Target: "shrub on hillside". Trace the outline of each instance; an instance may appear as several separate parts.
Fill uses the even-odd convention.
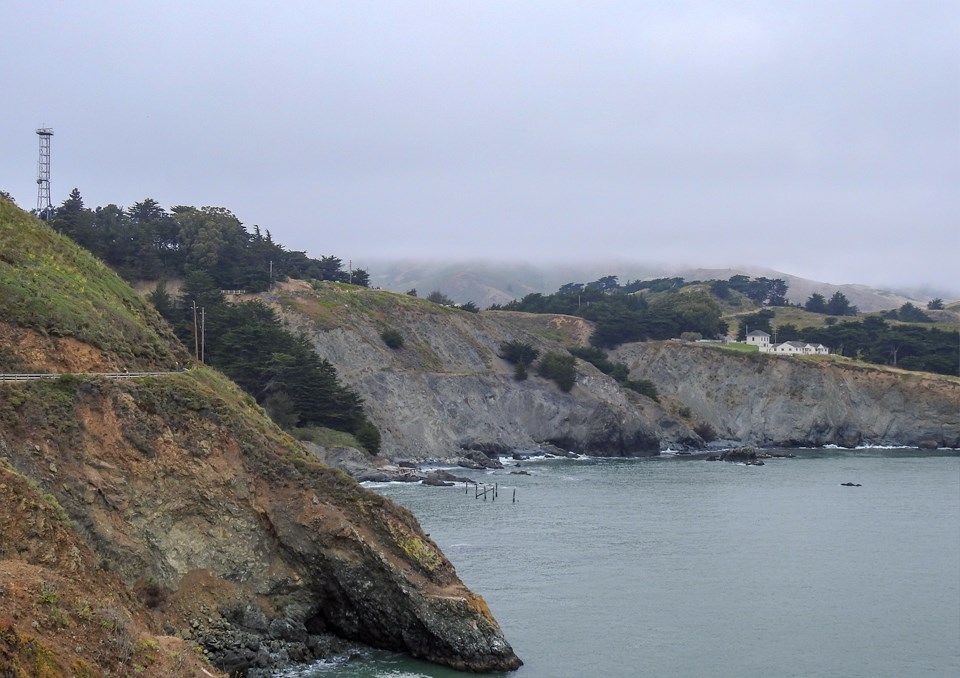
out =
[[[369,454],[374,455],[379,454],[381,446],[381,435],[377,427],[371,422],[365,419],[357,428],[354,435],[357,440]]]
[[[517,340],[501,343],[499,349],[499,356],[508,362],[515,365],[521,364],[526,367],[533,363],[539,355],[539,350],[533,347],[531,344]]]
[[[538,364],[538,374],[543,377],[555,381],[562,391],[569,392],[575,383],[576,378],[575,359],[572,355],[566,355],[554,352],[547,352],[540,360]]]
[[[395,329],[387,329],[380,333],[381,338],[388,347],[392,349],[398,349],[404,347],[404,340],[402,335]]]
[[[609,375],[614,369],[614,365],[608,358],[607,352],[600,348],[592,346],[586,347],[573,347],[568,349],[571,354],[578,358],[590,363],[602,372]]]
[[[569,349],[570,353],[577,357],[590,363],[602,372],[612,377],[620,384],[624,384],[628,381],[629,375],[629,369],[626,364],[619,362],[615,363],[609,360],[607,352],[599,348],[590,346],[591,347],[575,347]]]
[[[632,380],[628,379],[621,385],[649,398],[659,403],[659,395],[656,386],[652,381],[644,379],[636,380]],[[688,412],[687,416],[689,416],[689,409]]]
[[[706,442],[711,442],[717,439],[717,434],[714,428],[708,422],[699,422],[692,427],[694,432],[702,438]]]
[[[446,306],[453,306],[454,302],[445,294],[437,290],[434,290],[429,293],[426,298],[429,301],[436,304]]]

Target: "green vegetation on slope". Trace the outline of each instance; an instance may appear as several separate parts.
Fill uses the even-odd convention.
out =
[[[956,330],[884,321],[883,314],[864,317],[861,321],[825,323],[818,326],[798,327],[791,322],[774,325],[775,313],[773,309],[765,309],[741,317],[738,338],[743,341],[746,330],[762,330],[772,335],[775,342],[798,341],[822,344],[829,347],[833,354],[882,365],[888,365],[910,370],[925,371],[948,375],[960,375],[960,334]]]
[[[252,233],[227,208],[177,206],[168,212],[154,200],[148,198],[125,209],[112,204],[92,210],[85,207],[79,191],[75,188],[50,219],[51,226],[98,256],[127,280],[152,280],[184,276],[192,272],[203,271],[223,289],[244,289],[251,292],[266,291],[272,281],[288,277],[333,280],[367,286],[370,277],[364,270],[343,271],[341,259],[332,256],[310,259],[304,252],[289,250],[274,241],[269,231],[262,232],[256,225]]]
[[[94,256],[5,200],[0,205],[0,319],[54,337],[71,337],[117,356],[129,369],[173,370],[189,356],[156,310]],[[339,382],[334,368],[311,350],[306,340],[283,329],[273,311],[260,304],[226,304],[216,282],[203,273],[189,274],[183,298],[172,299],[162,288],[152,298],[185,345],[194,346],[193,302],[206,313],[206,361],[225,372],[264,405],[282,426],[319,425],[352,433],[371,453],[379,452],[380,432],[366,419],[360,397]],[[59,380],[37,388],[57,394]],[[0,356],[5,364],[13,364],[13,358]]]
[[[464,311],[451,306],[445,306],[405,294],[381,290],[373,290],[352,285],[325,281],[313,281],[310,292],[278,294],[278,301],[282,307],[296,309],[307,316],[317,327],[329,329],[340,326],[352,316],[363,316],[386,329],[391,318],[398,313],[412,311],[420,315],[449,316]]]
[[[604,351],[595,347],[573,347],[568,349],[572,355],[590,363],[602,372],[612,377],[622,386],[659,402],[659,396],[655,384],[647,379],[634,380],[629,378],[629,367],[624,363],[615,363],[609,360],[608,354]]]
[[[284,328],[273,309],[260,302],[227,303],[213,280],[202,274],[189,275],[182,295],[173,300],[161,289],[152,293],[151,298],[183,342],[196,348],[198,343],[195,309],[201,309],[203,322],[201,354],[205,362],[221,370],[261,404],[279,426],[289,429],[299,426],[322,426],[351,433],[371,454],[379,453],[380,431],[366,418],[361,398],[351,389],[341,383],[333,366],[314,352],[308,339]]]
[[[116,355],[131,368],[172,369],[183,356],[182,350],[156,312],[114,273],[91,255],[11,203],[0,199],[0,319],[50,336],[74,338]]]
[[[552,295],[530,294],[521,299],[496,308],[501,310],[573,315],[592,321],[596,325],[589,343],[600,348],[611,348],[626,342],[677,337],[684,332],[695,332],[707,337],[723,336],[728,328],[721,318],[721,307],[710,295],[700,291],[687,293],[671,291],[662,293],[648,301],[646,296],[626,291],[615,286],[615,276],[609,276],[609,280],[602,286],[568,284]]]
[[[709,338],[726,334],[728,324],[738,323],[737,337],[743,342],[748,331],[762,330],[774,336],[776,342],[799,341],[824,344],[837,354],[874,363],[951,375],[960,373],[959,338],[956,331],[912,325],[889,324],[879,317],[869,317],[860,322],[838,322],[838,317],[856,315],[857,311],[839,290],[828,299],[818,294],[812,295],[803,309],[786,304],[786,284],[781,280],[735,276],[726,281],[698,281],[689,283],[678,277],[632,282],[620,287],[615,276],[607,276],[589,284],[568,283],[552,295],[532,294],[503,306],[504,310],[575,315],[593,321],[595,329],[589,343],[598,348],[612,348],[622,343],[700,335]],[[920,310],[908,303],[884,316],[924,323],[931,320]]]
[[[960,332],[941,330],[933,327],[927,328],[915,325],[890,324],[878,317],[869,317],[862,321],[842,323],[805,332],[805,341],[822,343],[832,347],[835,353],[879,364],[891,365],[905,369],[927,371],[947,375],[960,376]]]

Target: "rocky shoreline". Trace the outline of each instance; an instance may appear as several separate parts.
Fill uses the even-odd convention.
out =
[[[581,459],[591,455],[580,455],[552,446],[545,445],[536,450],[515,450],[508,453],[484,453],[476,451],[463,451],[461,456],[446,458],[429,458],[393,460],[368,456],[357,450],[352,450],[351,463],[338,463],[321,448],[312,447],[320,459],[346,472],[359,482],[370,483],[419,483],[427,486],[446,487],[465,484],[476,485],[484,482],[452,472],[458,467],[468,471],[503,471],[508,475],[530,475],[528,471],[519,468],[523,462],[547,459]],[[830,448],[794,448],[794,452],[783,448],[771,449],[757,448],[747,445],[731,444],[723,447],[712,445],[707,450],[693,451],[664,451],[658,456],[705,461],[721,461],[751,466],[764,466],[765,460],[794,458],[802,450],[826,449]],[[342,448],[337,456],[342,457]],[[918,445],[917,449],[926,449]]]
[[[550,444],[542,444],[537,449],[501,450],[492,451],[462,450],[458,455],[440,458],[427,457],[390,460],[383,457],[373,457],[353,448],[339,447],[326,447],[306,442],[304,446],[320,461],[346,473],[359,482],[407,482],[438,486],[448,486],[461,483],[476,484],[477,480],[452,474],[449,469],[458,468],[473,471],[504,470],[506,466],[501,460],[506,459],[515,462],[522,462],[536,457],[551,458],[578,458],[582,456]]]
[[[579,459],[590,456],[573,453],[552,445],[544,445],[537,449],[514,450],[507,453],[462,451],[460,455],[447,458],[416,458],[392,460],[364,455],[361,451],[338,448],[335,453],[322,447],[307,444],[319,459],[347,473],[359,482],[380,483],[403,482],[439,487],[449,487],[463,484],[478,485],[481,481],[452,472],[459,467],[468,471],[507,471],[509,475],[529,475],[528,471],[514,469],[524,462],[536,459]],[[710,451],[680,451],[660,455],[711,461],[725,461],[750,465],[764,465],[764,459],[791,458],[796,456],[791,452],[758,449],[748,446],[732,446]]]
[[[764,465],[764,459],[783,458],[793,458],[795,455],[791,453],[759,452],[751,447],[745,446],[723,451],[721,454],[716,454],[706,457],[706,461],[723,461],[748,465],[760,466]]]
[[[201,606],[200,612],[208,616],[198,616],[189,621],[189,631],[182,634],[183,638],[197,643],[208,660],[231,676],[244,676],[248,678],[271,678],[277,671],[321,660],[331,661],[361,657],[362,647],[325,632],[311,633],[302,620],[295,617],[280,617],[269,620],[255,604],[236,605],[216,611]]]

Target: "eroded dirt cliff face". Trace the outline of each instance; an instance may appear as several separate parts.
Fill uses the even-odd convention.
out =
[[[702,442],[681,419],[667,414],[655,401],[623,391],[614,380],[583,361],[577,361],[577,381],[570,393],[563,393],[553,381],[536,376],[533,367],[526,381],[515,380],[514,367],[498,356],[501,343],[515,340],[529,343],[541,351],[565,351],[564,346],[580,343],[589,336],[590,326],[580,318],[503,313],[473,314],[396,294],[330,284],[314,290],[305,285],[290,287],[281,299],[284,321],[311,337],[317,353],[331,362],[340,376],[363,397],[367,411],[383,435],[383,454],[393,457],[438,458],[458,456],[465,448],[490,452],[535,448],[547,442],[572,451],[600,456],[639,456],[659,453],[661,447],[698,446]],[[403,336],[403,347],[389,348],[380,334],[389,328]]]
[[[19,678],[71,676],[206,676],[223,675],[194,650],[196,644],[167,634],[139,596],[125,585],[74,532],[69,519],[54,497],[4,463],[0,465],[0,674]]]
[[[0,321],[0,372],[10,373],[54,372],[63,374],[73,372],[116,372],[144,370],[174,370],[179,363],[188,359],[184,351],[171,351],[167,362],[143,364],[123,358],[110,351],[99,349],[73,337],[61,337],[42,334],[35,330]]]
[[[248,396],[213,371],[195,370],[156,378],[118,381],[79,377],[0,384],[0,456],[21,476],[31,479],[62,508],[65,527],[58,527],[81,552],[82,578],[92,581],[105,569],[102,587],[146,600],[139,604],[151,625],[200,642],[220,667],[239,671],[266,664],[280,640],[287,656],[304,661],[322,653],[329,633],[471,671],[509,670],[521,665],[482,599],[463,587],[452,566],[407,511],[360,486],[340,472],[317,463],[304,448],[277,429]],[[63,559],[59,533],[37,535],[36,559],[48,560],[58,582],[77,569]],[[22,570],[32,563],[4,534],[2,567]],[[0,515],[15,521],[16,503],[4,492]],[[13,625],[20,639],[25,628]]]
[[[670,342],[652,342],[624,345],[613,354],[631,368],[631,376],[653,380],[660,392],[678,400],[691,411],[692,418],[709,424],[720,437],[760,446],[893,445],[960,448],[960,381],[953,378],[866,365],[838,359],[823,359],[734,352],[723,349]]]

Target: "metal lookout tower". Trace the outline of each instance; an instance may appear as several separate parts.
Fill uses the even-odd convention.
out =
[[[51,128],[40,128],[35,131],[39,137],[38,183],[37,213],[40,218],[48,219],[52,211],[52,206],[50,192],[50,156],[51,138],[54,134]]]

